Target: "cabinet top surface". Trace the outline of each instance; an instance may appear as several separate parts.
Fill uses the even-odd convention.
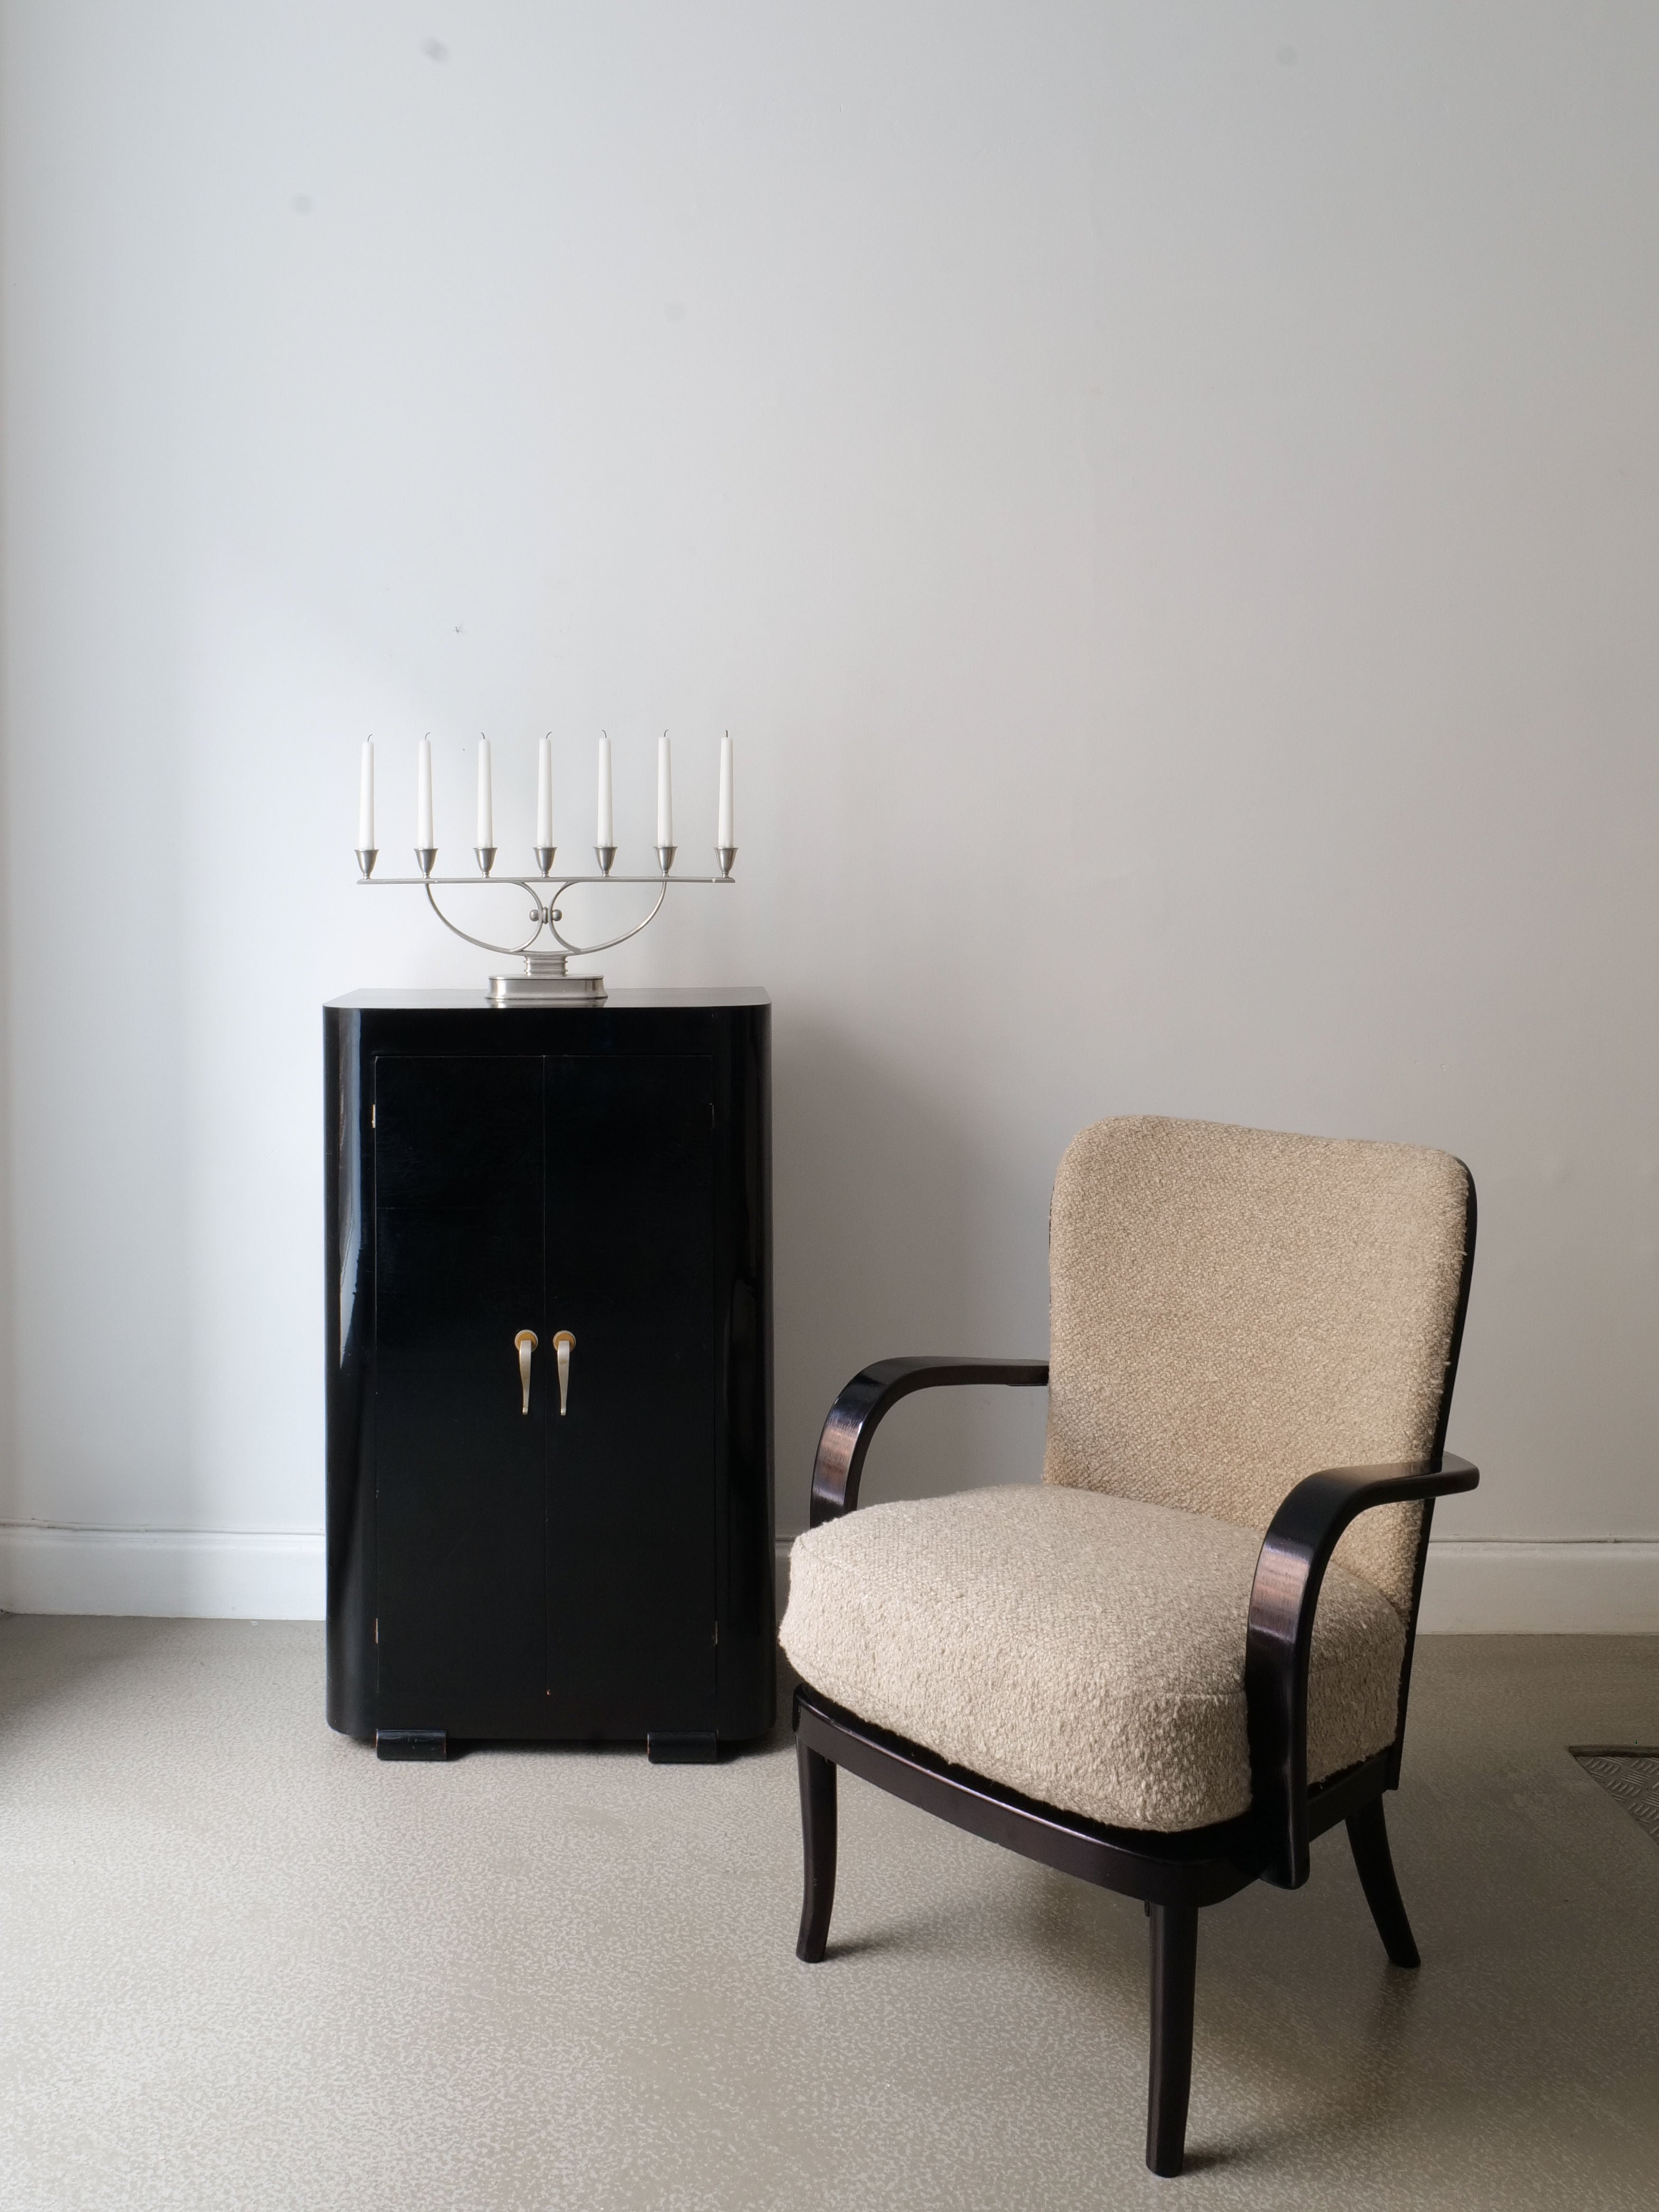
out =
[[[585,1018],[595,1012],[656,1009],[689,1011],[770,1005],[769,994],[763,987],[738,985],[721,988],[617,990],[594,1006],[542,1005],[497,1007],[489,1003],[481,989],[448,988],[363,988],[325,1002],[325,1011],[343,1010],[473,1012],[504,1020],[523,1012],[568,1014],[573,1019]]]

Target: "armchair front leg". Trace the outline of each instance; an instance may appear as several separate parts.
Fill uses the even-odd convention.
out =
[[[831,1407],[821,1433],[813,1469],[809,1525],[815,1528],[855,1509],[863,1462],[877,1425],[894,1404],[916,1390],[943,1386],[983,1384],[1044,1386],[1049,1378],[1047,1360],[1006,1360],[922,1355],[883,1360],[864,1370],[844,1388]]]
[[[1250,1744],[1254,1808],[1266,1832],[1268,1855],[1262,1878],[1283,1887],[1299,1887],[1309,1877],[1307,1741],[1308,1681],[1314,1620],[1320,1587],[1337,1541],[1358,1513],[1388,1503],[1421,1501],[1428,1511],[1435,1497],[1472,1490],[1480,1480],[1476,1467],[1446,1452],[1434,1468],[1425,1463],[1322,1470],[1297,1483],[1279,1506],[1262,1542],[1250,1598],[1246,1646],[1245,1686]]]
[[[916,1389],[958,1384],[1045,1385],[1048,1376],[1048,1362],[996,1360],[933,1355],[895,1358],[874,1364],[853,1378],[836,1400],[821,1432],[812,1476],[810,1523],[814,1528],[856,1508],[861,1470],[875,1429],[891,1406]],[[837,1839],[836,1771],[835,1764],[799,1733],[797,1746],[802,1807],[805,1884],[797,1956],[811,1964],[823,1960],[834,1899]]]

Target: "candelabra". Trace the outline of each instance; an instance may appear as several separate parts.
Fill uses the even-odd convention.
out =
[[[556,847],[534,847],[537,877],[495,876],[495,847],[474,847],[479,873],[474,877],[438,877],[434,873],[438,853],[432,846],[414,848],[419,873],[413,878],[374,878],[378,848],[359,848],[356,853],[362,885],[373,888],[417,888],[423,890],[432,910],[447,929],[470,945],[523,963],[521,971],[495,974],[489,978],[488,998],[497,1006],[560,1004],[599,1005],[607,997],[603,975],[570,974],[568,961],[605,952],[641,933],[659,913],[671,884],[730,885],[737,847],[716,846],[717,873],[706,878],[672,875],[678,847],[668,843],[656,847],[657,874],[620,876],[612,872],[617,848],[611,844],[594,847],[599,872],[592,874],[555,871]],[[459,927],[440,908],[434,889],[482,885],[518,888],[532,900],[529,918],[535,926],[521,945],[502,945],[483,939]],[[643,918],[620,933],[593,945],[575,943],[560,930],[563,916],[557,902],[572,888],[600,884],[653,887],[657,896]],[[558,949],[535,948],[545,932]]]

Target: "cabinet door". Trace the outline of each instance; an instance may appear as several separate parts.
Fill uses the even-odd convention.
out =
[[[379,1724],[441,1728],[462,1735],[533,1733],[544,1707],[546,1351],[537,1352],[529,1415],[524,1414],[515,1334],[526,1328],[543,1337],[543,1063],[540,1058],[381,1056],[374,1063],[377,1344],[375,1380]]]
[[[550,1059],[546,1065],[548,1331],[574,1335],[567,1413],[550,1392],[547,1684],[550,1733],[575,1738],[714,1730],[715,1706],[715,1517],[714,1492],[713,1193],[713,1066],[708,1058],[619,1055]]]

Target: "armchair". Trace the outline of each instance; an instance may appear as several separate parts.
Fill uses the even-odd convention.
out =
[[[1475,1486],[1478,1470],[1443,1449],[1475,1244],[1474,1188],[1462,1164],[1424,1148],[1340,1142],[1140,1119],[1097,1124],[1067,1149],[1051,1215],[1053,1362],[921,1357],[878,1362],[846,1386],[825,1421],[813,1473],[809,1533],[797,1541],[781,1641],[802,1680],[794,1702],[805,1870],[798,1956],[824,1959],[835,1890],[838,1766],[987,1839],[1145,1903],[1151,1923],[1152,2028],[1146,2162],[1159,2175],[1182,2172],[1191,2070],[1198,1911],[1261,1879],[1291,1889],[1309,1880],[1310,1840],[1345,1821],[1364,1893],[1390,1961],[1419,1964],[1389,1855],[1382,1800],[1399,1782],[1411,1659],[1432,1500]],[[1044,1482],[855,1512],[864,1461],[880,1419],[905,1395],[946,1385],[1051,1387]],[[1322,1466],[1361,1447],[1376,1464]]]

